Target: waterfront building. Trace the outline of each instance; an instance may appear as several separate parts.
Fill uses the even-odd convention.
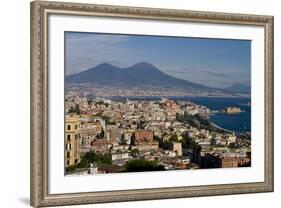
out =
[[[241,111],[242,110],[238,107],[229,107],[225,108],[225,113],[230,113],[228,114],[236,113],[240,113]]]

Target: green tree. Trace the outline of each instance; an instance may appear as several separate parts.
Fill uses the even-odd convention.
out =
[[[66,172],[75,171],[76,169],[77,168],[73,165],[66,167]]]
[[[74,109],[74,113],[75,111],[79,116],[80,112],[80,108],[78,104],[76,104]]]
[[[139,149],[136,149],[136,148],[131,151],[131,152],[134,157],[137,157],[139,154]]]
[[[108,165],[112,164],[112,161],[111,154],[98,154],[92,151],[88,152],[84,155],[82,157],[80,161],[76,166],[78,168],[88,168],[90,165],[90,163],[94,163],[94,161],[97,165],[110,164]]]
[[[182,141],[181,139],[182,144],[182,148],[185,149],[191,149],[195,147],[196,146],[196,142],[191,138],[190,139],[189,135],[186,133],[182,135],[183,137]]]
[[[201,114],[189,115],[189,114],[185,112],[182,116],[182,114],[178,114],[176,115],[176,119],[180,122],[188,124],[193,127],[200,129],[204,129],[215,132],[220,132],[222,133],[226,131],[214,126],[209,120],[206,116],[200,115]]]
[[[150,161],[143,159],[139,159],[137,160],[131,160],[126,162],[125,167],[125,172],[136,172],[153,171],[161,171],[165,170],[164,166],[160,165],[158,165],[156,161]]]
[[[80,108],[78,104],[76,104],[74,108],[74,110],[72,106],[71,109],[70,108],[69,113],[77,113],[75,114],[80,115],[81,111],[80,113]]]
[[[170,138],[169,140],[172,142],[178,142],[178,136],[175,134],[173,134]]]

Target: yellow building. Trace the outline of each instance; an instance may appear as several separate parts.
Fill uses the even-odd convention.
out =
[[[66,116],[65,127],[65,163],[66,167],[72,165],[76,164],[79,162],[80,158],[79,150],[80,148],[80,133],[81,123],[79,118],[72,115],[68,115]]]

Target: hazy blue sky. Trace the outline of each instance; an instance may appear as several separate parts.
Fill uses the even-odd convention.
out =
[[[65,32],[66,68],[66,75],[73,74],[87,69],[102,63],[107,62],[120,67],[127,67],[139,62],[145,61],[154,65],[167,74],[176,77],[214,87],[225,87],[237,83],[250,84],[250,78],[251,42],[243,40],[208,39],[150,36],[124,35],[117,35],[90,33]]]

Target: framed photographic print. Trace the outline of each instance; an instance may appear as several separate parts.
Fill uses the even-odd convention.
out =
[[[149,8],[138,8],[103,5],[34,1],[31,5],[31,205],[35,207],[144,200],[266,192],[273,191],[273,17],[269,16],[176,10]]]

